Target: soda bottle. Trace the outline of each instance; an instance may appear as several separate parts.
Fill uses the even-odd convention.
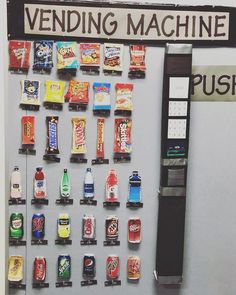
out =
[[[118,201],[118,181],[117,174],[115,170],[111,169],[108,174],[106,181],[106,201],[109,202],[114,202]]]
[[[21,177],[21,173],[18,166],[15,166],[11,176],[11,182],[10,197],[14,199],[18,199],[22,198],[22,190]]]
[[[46,197],[46,181],[44,173],[42,170],[42,167],[37,167],[36,170],[34,182],[34,198],[39,199],[47,198]]]
[[[129,194],[128,201],[131,202],[141,202],[141,178],[138,174],[138,171],[133,171],[131,176],[129,178]]]
[[[84,181],[84,198],[87,199],[93,199],[94,197],[94,182],[93,177],[91,172],[91,168],[87,168]]]
[[[70,196],[70,181],[69,176],[67,170],[68,169],[64,169],[64,172],[62,177],[61,180],[60,193],[62,198],[69,198]]]
[[[23,214],[21,213],[12,213],[10,217],[10,221],[9,236],[12,239],[22,239],[23,237]]]

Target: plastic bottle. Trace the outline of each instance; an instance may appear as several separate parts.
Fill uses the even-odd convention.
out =
[[[110,202],[114,202],[118,201],[118,180],[116,171],[112,169],[112,170],[109,171],[106,181],[106,201]]]
[[[46,181],[44,173],[42,170],[42,167],[37,167],[36,170],[34,182],[34,198],[39,199],[47,198],[46,197]]]
[[[62,177],[61,180],[60,193],[62,198],[69,198],[70,196],[70,181],[67,169],[64,169],[64,172]]]
[[[18,199],[22,198],[22,188],[21,177],[21,173],[18,166],[15,166],[11,176],[11,182],[10,197],[14,199]]]
[[[84,184],[84,198],[89,199],[93,199],[94,197],[94,182],[93,177],[91,172],[91,168],[87,168],[85,175]]]

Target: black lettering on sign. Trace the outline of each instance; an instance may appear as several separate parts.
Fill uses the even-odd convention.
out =
[[[185,28],[185,32],[184,36],[187,37],[188,37],[188,32],[189,20],[189,16],[186,16],[185,18],[185,22],[180,23],[182,22],[180,22],[180,17],[182,16],[178,15],[177,14],[176,30],[176,37],[179,37],[180,35],[180,28],[183,27]]]
[[[210,38],[212,35],[212,18],[210,15],[208,18],[208,26],[203,19],[203,16],[200,16],[200,32],[199,36],[202,37],[203,35],[203,27],[207,33]]]
[[[174,18],[173,16],[169,15],[168,15],[164,17],[161,25],[162,33],[163,31],[164,36],[169,37],[170,37],[174,34],[174,30],[172,28],[168,34],[165,27],[167,19],[169,19],[173,20]]]
[[[78,12],[75,10],[71,10],[70,12],[70,9],[67,13],[67,32],[71,32],[76,30],[79,26],[80,25],[81,17],[79,13],[80,12]],[[76,19],[77,19],[74,26],[72,27],[71,28],[71,23],[72,15],[75,15]]]
[[[229,92],[230,88],[230,84],[229,81],[223,81],[226,80],[230,80],[231,77],[228,75],[221,75],[218,79],[218,85],[221,86],[225,86],[225,90],[223,91],[222,87],[220,88],[216,88],[216,92],[220,95],[224,95]]]
[[[236,79],[236,75],[233,75],[232,78],[232,95],[235,95]]]
[[[31,30],[34,30],[36,20],[39,12],[39,8],[36,8],[35,11],[33,18],[33,19],[32,21],[30,14],[28,6],[27,8],[26,6],[25,10],[29,25]]]
[[[224,26],[224,24],[223,23],[219,23],[220,20],[225,19],[226,19],[226,16],[224,15],[222,16],[216,16],[215,19],[215,31],[214,36],[217,37],[224,36],[226,35],[225,32],[221,33],[219,32],[219,28],[225,27]]]
[[[58,16],[56,10],[52,10],[52,14],[53,22],[52,30],[53,32],[57,31],[56,24],[57,23],[60,27],[62,32],[65,32],[65,10],[62,10],[61,13],[61,17]]]
[[[45,14],[51,14],[51,10],[50,9],[48,10],[40,9],[40,18],[39,31],[49,31],[51,30],[50,26],[48,27],[44,27],[45,23],[44,25],[45,22],[49,22],[50,18],[45,16],[47,15]]]
[[[215,80],[216,76],[214,75],[212,75],[211,84],[211,86],[210,84],[211,88],[209,92],[207,89],[207,88],[210,89],[207,86],[207,76],[205,75],[203,75],[203,93],[208,96],[212,95],[214,93],[216,81]]]
[[[109,23],[110,27],[113,27],[113,29],[109,31],[107,29],[106,23],[108,18],[110,17],[114,17],[114,13],[110,12],[107,14],[106,14],[103,20],[102,27],[105,34],[109,36],[113,35],[117,29],[118,25],[117,21],[112,21]]]
[[[195,37],[196,27],[196,16],[192,16],[192,37]]]
[[[84,11],[82,14],[82,33],[85,34],[86,32],[86,14]]]
[[[194,74],[196,75],[192,75],[192,78],[191,89],[192,87],[191,92],[193,96],[195,93],[195,86],[199,85],[200,84],[201,84],[203,78],[201,74]]]
[[[97,16],[97,20],[95,20],[91,12],[89,12],[88,17],[88,33],[90,33],[90,35],[92,31],[91,26],[92,28],[92,23],[95,28],[97,32],[97,34],[100,34],[101,32],[101,13],[98,13]]]
[[[129,14],[131,13],[127,14],[127,34],[130,35],[138,35],[136,34],[143,35],[144,33],[144,14],[141,14],[140,20],[139,21],[137,25],[136,24],[136,28],[134,23],[135,22],[133,22],[131,14]],[[131,30],[132,28],[132,32]]]
[[[153,14],[152,18],[145,33],[145,35],[148,35],[151,28],[152,29],[156,29],[158,37],[159,36],[161,36],[161,34],[158,23],[157,19],[157,15],[155,14]]]

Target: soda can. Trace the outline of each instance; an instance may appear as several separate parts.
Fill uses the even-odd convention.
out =
[[[138,218],[130,218],[128,222],[128,242],[131,243],[140,243],[141,241],[141,220]]]
[[[9,257],[8,266],[8,281],[11,282],[19,282],[23,280],[23,257],[21,256],[11,256]]]
[[[12,213],[10,217],[9,238],[10,237],[12,239],[22,239],[23,237],[24,232],[23,227],[23,214],[21,213]]]
[[[111,255],[107,257],[106,267],[106,271],[107,279],[109,280],[113,280],[118,278],[119,277],[120,261],[118,256],[114,255]]]
[[[59,281],[60,280],[69,280],[71,276],[71,258],[70,256],[65,254],[66,255],[59,255],[58,258],[58,269],[57,273]]]
[[[68,214],[66,213],[62,213],[64,214],[59,214],[58,220],[57,221],[58,233],[58,237],[62,239],[66,239],[69,238],[70,234],[70,219]]]
[[[94,216],[92,215],[84,215],[83,218],[83,223],[82,221],[83,226],[82,233],[82,238],[84,239],[91,240],[95,239],[96,233],[96,221]]]
[[[130,256],[128,257],[127,266],[127,276],[129,280],[139,280],[140,278],[140,271],[141,265],[140,258],[137,256]]]
[[[45,280],[46,276],[46,259],[43,257],[35,257],[34,264],[34,266],[33,279],[38,282],[43,282]]]
[[[106,227],[106,240],[117,240],[118,238],[119,231],[118,230],[118,217],[114,216],[110,215],[112,216],[107,216],[105,225]]]
[[[33,213],[32,220],[32,236],[35,238],[40,239],[44,238],[45,234],[45,218],[44,214],[38,213],[34,214]]]
[[[92,278],[95,277],[96,273],[96,261],[94,255],[90,254],[85,254],[83,260],[83,277],[88,277]]]

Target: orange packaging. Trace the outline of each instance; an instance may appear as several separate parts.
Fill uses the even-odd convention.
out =
[[[34,145],[35,143],[35,117],[33,116],[23,116],[22,119],[22,145]]]
[[[104,158],[104,133],[105,119],[101,118],[97,120],[97,148],[96,155],[97,153],[97,158]]]

